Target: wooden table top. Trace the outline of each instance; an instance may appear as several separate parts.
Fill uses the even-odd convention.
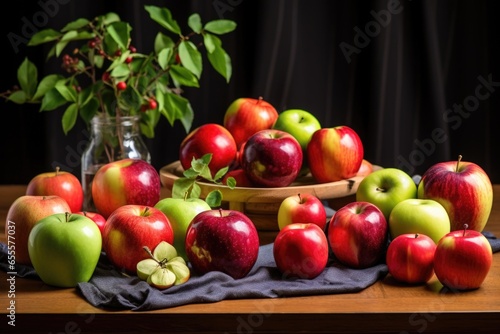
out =
[[[442,286],[434,276],[427,285],[407,286],[396,283],[388,276],[358,293],[286,298],[229,300],[207,304],[194,304],[148,312],[112,311],[95,308],[74,290],[49,287],[38,280],[15,278],[15,287],[7,284],[7,273],[0,271],[1,290],[0,299],[0,332],[57,333],[163,332],[184,333],[279,333],[305,332],[342,333],[407,332],[422,333],[439,332],[460,333],[497,332],[500,328],[500,253],[495,253],[490,273],[479,289],[461,293],[441,291]],[[15,198],[24,194],[25,186],[0,186],[1,242],[5,242],[3,230],[7,210]],[[500,237],[500,185],[494,185],[494,205],[486,230]],[[9,304],[15,301],[15,327],[9,326]],[[14,287],[15,297],[8,294]]]

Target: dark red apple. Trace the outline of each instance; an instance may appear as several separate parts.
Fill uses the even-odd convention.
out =
[[[241,158],[242,167],[246,172],[249,178],[256,186],[271,187],[285,187],[290,185],[297,177],[301,169],[302,163],[302,150],[298,141],[290,133],[275,129],[268,129],[259,131],[250,137],[245,144],[243,155]]]

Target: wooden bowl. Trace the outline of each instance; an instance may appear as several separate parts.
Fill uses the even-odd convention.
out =
[[[272,242],[279,229],[277,221],[277,214],[280,204],[286,197],[294,195],[308,193],[316,196],[327,203],[332,209],[336,210],[346,204],[355,200],[355,194],[360,183],[364,176],[358,176],[345,180],[335,182],[323,183],[316,183],[313,177],[309,174],[299,178],[288,187],[270,188],[244,187],[236,187],[232,189],[227,186],[204,182],[199,182],[201,190],[201,198],[205,198],[210,191],[217,190],[221,191],[223,198],[223,207],[230,209],[237,210],[246,214],[254,223],[261,236],[261,243],[265,243]],[[183,169],[179,161],[176,161],[160,169],[160,178],[163,186],[171,193],[172,188],[175,180],[182,176]],[[374,165],[374,170],[382,168]]]

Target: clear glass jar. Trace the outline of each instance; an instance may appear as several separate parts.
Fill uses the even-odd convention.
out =
[[[100,167],[110,162],[128,158],[142,159],[150,163],[151,159],[149,151],[143,140],[140,129],[140,116],[130,116],[112,117],[105,115],[94,117],[91,121],[89,142],[81,157],[81,167],[82,185],[84,193],[84,198],[83,209],[86,211],[95,211],[95,207],[92,200],[91,186],[95,174]]]

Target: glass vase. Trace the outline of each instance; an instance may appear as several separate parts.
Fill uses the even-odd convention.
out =
[[[130,116],[112,117],[105,115],[100,115],[93,118],[90,124],[90,134],[89,143],[82,154],[81,161],[81,167],[82,185],[84,193],[84,198],[83,209],[86,211],[96,211],[92,198],[92,181],[98,169],[107,163],[127,158],[141,159],[151,163],[151,159],[149,151],[143,140],[140,129],[140,116]]]

